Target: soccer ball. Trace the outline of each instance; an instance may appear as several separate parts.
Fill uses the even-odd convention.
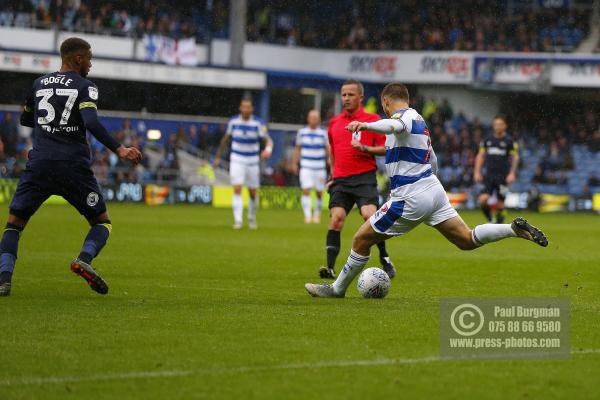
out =
[[[386,272],[378,268],[366,268],[360,275],[358,279],[357,286],[358,290],[364,298],[384,298],[387,294],[391,285],[391,281]]]

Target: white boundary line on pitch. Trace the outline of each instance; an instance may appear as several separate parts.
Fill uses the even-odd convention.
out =
[[[182,377],[194,375],[211,374],[247,373],[256,372],[286,370],[313,369],[344,367],[377,366],[417,364],[425,364],[444,361],[457,361],[457,359],[443,359],[437,356],[418,358],[383,359],[363,360],[349,360],[327,361],[311,363],[284,364],[268,366],[247,366],[228,368],[218,368],[187,370],[145,371],[100,374],[85,376],[23,377],[7,378],[0,380],[0,386],[20,386],[90,382],[139,379]],[[600,349],[581,349],[572,351],[570,355],[600,354]],[[483,359],[470,359],[474,361],[486,361]]]

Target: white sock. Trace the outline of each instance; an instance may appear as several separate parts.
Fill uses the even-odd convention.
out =
[[[258,204],[258,195],[255,199],[249,198],[248,209],[248,220],[251,221],[255,222],[256,220],[256,212]]]
[[[243,196],[234,194],[233,196],[232,205],[234,217],[234,222],[237,224],[242,224],[243,218],[243,202],[242,197]]]
[[[308,219],[311,217],[311,213],[312,201],[310,195],[302,195],[301,199],[301,203],[305,218]]]
[[[315,207],[313,211],[313,215],[314,217],[318,217],[320,218],[322,210],[323,204],[323,199],[317,197],[315,203]]]
[[[351,250],[350,255],[347,261],[342,270],[333,284],[333,289],[336,294],[344,294],[347,288],[356,276],[363,268],[367,263],[370,257],[371,256],[363,256]]]
[[[506,238],[513,237],[517,237],[516,233],[512,230],[511,224],[493,224],[489,223],[487,224],[479,225],[474,228],[472,232],[472,238],[474,243],[479,246],[489,243],[495,242]]]

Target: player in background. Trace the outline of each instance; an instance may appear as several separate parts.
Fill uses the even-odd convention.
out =
[[[507,122],[505,116],[496,116],[493,121],[493,135],[484,139],[481,143],[479,151],[476,157],[474,171],[474,179],[476,183],[483,183],[484,187],[479,197],[479,203],[484,214],[489,222],[493,221],[491,209],[488,204],[491,195],[495,193],[497,201],[496,208],[495,222],[499,223],[503,223],[505,218],[504,201],[508,188],[515,180],[519,162],[518,144],[513,141],[511,137],[507,135]],[[485,178],[482,174],[482,168],[485,164],[486,169]]]
[[[85,79],[91,67],[92,52],[89,43],[79,38],[68,38],[61,44],[60,51],[62,62],[60,70],[43,76],[35,80],[26,101],[20,124],[33,128],[33,145],[26,168],[20,179],[9,209],[9,216],[0,244],[0,296],[9,296],[11,289],[12,276],[17,256],[19,238],[29,220],[47,198],[53,195],[61,195],[86,218],[91,226],[78,257],[71,264],[71,270],[82,277],[95,292],[106,294],[109,287],[91,265],[106,243],[112,228],[101,191],[91,169],[90,149],[86,139],[86,129],[90,131],[100,142],[123,159],[137,164],[142,156],[138,148],[124,147],[113,139],[99,121],[97,113],[98,89],[91,81]]]
[[[379,197],[377,186],[376,172],[377,168],[375,156],[386,154],[385,146],[385,136],[368,131],[359,131],[351,134],[346,130],[346,126],[353,121],[369,122],[381,119],[377,114],[366,113],[362,106],[364,95],[364,86],[357,80],[346,80],[341,87],[341,96],[344,111],[330,120],[328,134],[331,153],[331,162],[333,166],[333,180],[329,187],[330,199],[329,203],[330,219],[326,242],[326,254],[327,266],[321,268],[319,272],[322,278],[335,278],[335,263],[341,247],[340,235],[346,218],[355,204],[364,220],[368,220],[379,207]],[[395,277],[396,271],[386,250],[385,244],[382,240],[378,245],[381,265],[391,278]]]
[[[272,155],[273,143],[263,122],[253,115],[254,110],[252,100],[245,97],[240,104],[240,114],[230,119],[226,133],[221,141],[215,157],[213,165],[217,167],[220,163],[221,157],[227,146],[231,141],[230,170],[230,178],[234,193],[232,201],[234,220],[233,229],[241,229],[243,225],[243,210],[242,187],[246,186],[249,192],[248,217],[248,224],[251,229],[257,229],[256,212],[258,206],[257,189],[260,185],[260,159],[266,160]],[[262,140],[265,144],[264,150],[260,152],[260,144]]]
[[[320,127],[321,119],[319,111],[315,110],[310,110],[307,116],[307,126],[299,130],[297,134],[292,166],[294,173],[298,175],[298,165],[300,165],[299,174],[300,184],[302,191],[301,203],[305,219],[305,223],[320,223],[322,204],[322,195],[327,178],[327,165],[330,151],[328,141],[327,132]],[[312,207],[312,201],[310,195],[311,189],[315,189],[316,199],[314,209]]]
[[[391,83],[384,88],[381,97],[382,106],[389,119],[372,122],[351,121],[346,128],[351,132],[375,131],[386,135],[386,167],[390,177],[391,189],[391,198],[367,221],[360,227],[353,240],[352,249],[345,265],[333,285],[327,284],[306,284],[305,288],[313,297],[344,297],[346,290],[354,278],[363,268],[369,260],[371,247],[394,236],[403,236],[423,222],[434,227],[461,250],[472,250],[489,243],[513,237],[519,237],[533,242],[545,248],[548,244],[545,234],[522,218],[517,218],[510,224],[490,224],[478,225],[472,231],[466,224],[451,205],[443,187],[433,172],[430,161],[431,143],[427,126],[424,120],[418,112],[409,107],[409,96],[407,88],[403,84]]]

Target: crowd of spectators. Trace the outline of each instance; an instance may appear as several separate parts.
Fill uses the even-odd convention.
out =
[[[141,37],[145,34],[161,34],[175,39],[193,37],[200,42],[205,42],[212,32],[218,34],[224,30],[227,17],[227,0],[211,0],[212,10],[207,10],[208,1],[180,0],[176,3],[160,0],[132,0],[128,1],[118,0],[109,1],[89,0],[64,0],[59,2],[48,0],[5,0],[0,9],[0,25],[23,27],[49,28],[57,24],[64,30],[80,32],[124,36]]]
[[[250,2],[252,11],[248,31],[250,40],[302,46],[362,50],[454,50],[477,51],[572,51],[585,36],[589,28],[589,9],[591,2],[582,4],[582,8],[540,8],[536,2],[526,3],[525,7],[509,7],[506,2],[491,2],[483,0],[464,0],[457,3],[438,0],[423,1],[411,0],[400,2],[375,2],[339,1],[305,6],[306,1],[291,10],[289,4],[276,8],[267,0]]]
[[[0,178],[19,176],[24,170],[28,157],[28,152],[31,147],[31,140],[28,129],[21,128],[17,115],[10,113],[6,113],[0,123]]]
[[[589,31],[591,2],[584,0],[577,2],[577,7],[543,8],[536,2],[513,3],[478,0],[462,0],[458,2],[408,0],[400,2],[338,0],[332,3],[314,0],[292,1],[249,0],[247,14],[247,36],[250,41],[276,43],[293,46],[365,50],[454,50],[477,51],[573,51]],[[0,11],[0,25],[48,27],[57,22],[64,30],[140,37],[147,33],[161,34],[175,38],[194,37],[200,42],[205,42],[211,37],[227,37],[229,29],[229,0],[182,0],[175,3],[164,0],[114,0],[110,1],[90,0],[64,0],[60,2],[45,0],[5,0]]]
[[[149,148],[160,154],[160,159],[157,165],[150,165],[149,157],[145,157],[140,165],[134,166],[129,163],[119,159],[94,139],[91,143],[94,154],[92,167],[97,175],[100,184],[118,184],[122,182],[131,182],[135,183],[148,182],[176,182],[180,180],[180,163],[178,154],[180,150],[186,151],[193,155],[205,157],[209,154],[214,154],[226,128],[223,124],[219,125],[210,124],[190,124],[187,128],[181,127],[176,131],[168,132],[164,141],[148,141],[146,137],[146,131],[138,131],[132,127],[130,119],[124,119],[122,128],[112,133],[116,140],[127,146],[133,146],[141,149],[143,153]]]

